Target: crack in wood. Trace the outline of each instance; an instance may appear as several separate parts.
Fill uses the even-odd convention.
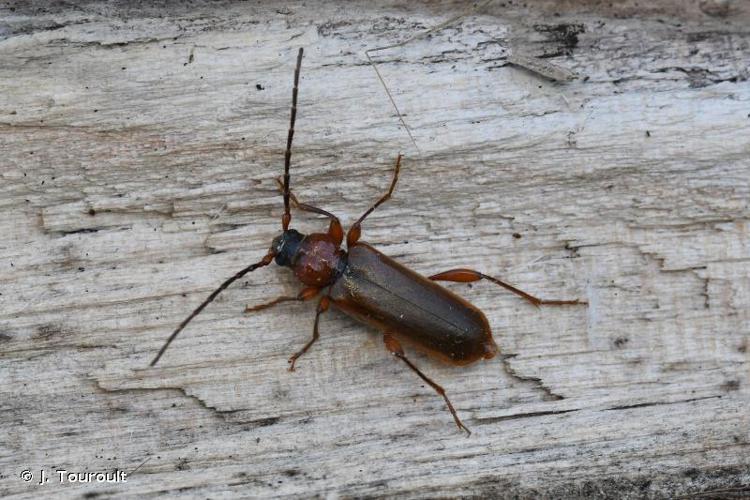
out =
[[[504,354],[499,356],[501,360],[501,363],[505,372],[514,379],[524,383],[530,383],[531,387],[541,392],[543,401],[557,401],[565,399],[562,395],[555,393],[552,389],[545,385],[541,378],[521,375],[511,366],[509,360],[517,356],[517,354]]]
[[[476,421],[482,424],[490,424],[508,420],[534,418],[544,416],[564,414],[580,411],[580,409],[576,408],[577,409],[541,411],[522,413],[493,417],[485,417],[475,418]]]
[[[603,409],[604,411],[621,410],[658,406],[680,404],[713,399],[721,399],[723,395],[715,395],[713,396],[709,396],[673,401],[657,401],[615,406]]]
[[[129,388],[108,388],[102,385],[99,380],[91,378],[95,388],[99,392],[116,394],[120,393],[129,394],[146,393],[164,391],[173,391],[184,397],[196,402],[199,406],[209,411],[226,423],[248,425],[256,427],[263,427],[273,425],[277,423],[281,420],[281,416],[268,417],[244,421],[236,421],[227,417],[246,411],[246,409],[222,410],[209,404],[199,397],[195,395],[188,393],[185,388],[177,386],[149,387]]]

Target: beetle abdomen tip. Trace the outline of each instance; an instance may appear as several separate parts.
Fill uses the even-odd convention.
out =
[[[492,338],[483,344],[484,350],[484,354],[483,359],[490,359],[494,357],[497,353],[500,350]]]

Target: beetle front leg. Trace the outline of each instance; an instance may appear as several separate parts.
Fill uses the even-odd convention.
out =
[[[321,288],[312,287],[302,289],[297,296],[281,296],[271,301],[261,304],[253,306],[247,305],[245,311],[246,313],[255,312],[266,309],[283,302],[292,301],[304,301],[314,298],[319,292]]]
[[[398,154],[396,162],[392,181],[388,192],[384,195],[357,220],[350,228],[347,233],[347,247],[353,246],[359,239],[361,235],[361,224],[367,216],[375,210],[379,206],[390,198],[398,180],[402,155]]]
[[[416,373],[419,377],[433,388],[438,394],[442,396],[446,403],[448,408],[451,413],[458,428],[465,431],[469,436],[471,432],[460,420],[443,387],[433,381],[423,373],[406,357],[402,347],[398,341],[390,333],[385,333],[383,339],[386,347],[392,354],[406,363],[408,367]]]
[[[468,283],[484,279],[496,284],[518,295],[537,307],[544,305],[586,305],[587,301],[575,300],[552,300],[540,299],[498,279],[481,273],[477,271],[468,269],[455,269],[430,276],[429,279],[435,281],[447,281]]]
[[[288,363],[290,364],[289,371],[295,371],[295,361],[306,352],[319,337],[319,332],[318,328],[320,315],[324,312],[328,310],[330,304],[330,300],[328,296],[323,296],[319,302],[317,308],[312,337],[301,350],[296,353],[289,358]]]

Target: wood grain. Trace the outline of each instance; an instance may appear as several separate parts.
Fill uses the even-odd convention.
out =
[[[363,53],[365,49],[401,42],[461,12],[467,5],[449,2],[159,3],[123,2],[12,2],[0,6],[0,388],[0,494],[5,497],[200,497],[376,497],[639,498],[750,495],[750,82],[750,8],[747,2],[593,2],[496,2],[427,37],[374,55],[420,149],[411,143]],[[387,187],[396,154],[405,155],[395,196],[366,220],[363,239],[424,275],[466,266],[500,277],[537,296],[588,299],[590,307],[536,308],[490,284],[447,285],[484,309],[505,358],[454,369],[414,354],[415,363],[446,388],[472,437],[456,430],[442,400],[384,350],[380,336],[334,311],[321,318],[321,339],[289,374],[286,361],[310,336],[315,309],[308,304],[288,304],[250,316],[243,307],[298,290],[291,273],[274,267],[255,272],[226,292],[184,331],[155,369],[145,367],[171,331],[221,280],[262,256],[280,229],[281,200],[273,180],[281,173],[296,49],[305,46],[291,184],[300,199],[324,207],[351,224]],[[21,470],[134,471],[125,484],[37,484],[20,480]],[[513,50],[553,62],[583,77],[557,84],[507,63]],[[293,225],[307,232],[326,227],[320,218],[296,214]]]

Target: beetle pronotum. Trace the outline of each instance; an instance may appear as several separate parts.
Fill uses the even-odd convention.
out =
[[[298,201],[290,189],[290,163],[296,113],[299,79],[303,51],[300,47],[295,70],[290,123],[286,144],[283,181],[279,181],[283,197],[282,233],[274,239],[268,253],[259,261],[241,270],[225,281],[200,304],[174,331],[151,362],[154,367],[179,332],[227,287],[247,274],[274,261],[279,265],[291,268],[305,288],[295,296],[282,296],[263,304],[247,308],[248,312],[261,310],[286,301],[307,301],[322,293],[317,306],[312,338],[297,352],[289,358],[290,370],[294,370],[296,360],[306,352],[319,337],[318,326],[320,316],[332,305],[354,318],[381,331],[385,347],[442,396],[458,428],[470,432],[458,416],[443,388],[420,371],[406,355],[402,347],[402,342],[442,361],[456,365],[466,365],[481,359],[490,359],[496,355],[498,348],[492,336],[488,321],[482,311],[452,292],[438,285],[435,281],[471,282],[485,279],[509,290],[536,306],[551,305],[585,304],[577,300],[542,300],[498,279],[470,269],[452,269],[426,278],[396,262],[360,239],[362,223],[369,214],[390,198],[397,183],[402,156],[398,155],[390,188],[346,232],[346,251],[340,247],[344,239],[344,230],[338,218],[327,211]],[[331,221],[327,232],[305,235],[289,227],[291,220],[291,204],[298,210],[323,215]]]

